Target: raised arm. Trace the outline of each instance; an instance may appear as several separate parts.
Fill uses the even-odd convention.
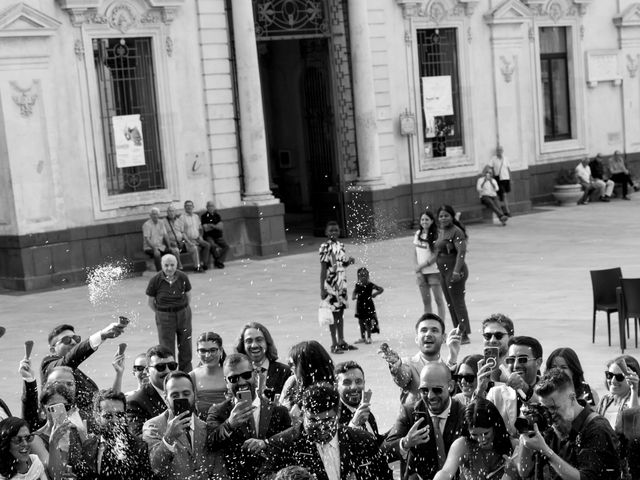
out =
[[[466,439],[467,438],[461,437],[456,439],[451,446],[445,462],[441,470],[437,472],[433,479],[434,480],[449,480],[453,479],[458,471],[461,460],[467,452]]]

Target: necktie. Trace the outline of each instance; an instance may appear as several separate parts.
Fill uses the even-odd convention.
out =
[[[193,451],[193,446],[191,436],[191,431],[190,427],[186,427],[184,432],[187,440],[187,442],[191,450],[192,449]]]
[[[434,432],[436,443],[438,459],[438,464],[440,468],[444,465],[446,459],[446,455],[444,442],[442,432],[440,427],[441,423],[440,417],[432,417],[433,420]]]

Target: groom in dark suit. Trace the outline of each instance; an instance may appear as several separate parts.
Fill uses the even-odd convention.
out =
[[[233,398],[212,406],[209,410],[207,421],[209,446],[214,450],[222,450],[227,471],[232,480],[254,478],[264,460],[259,454],[266,446],[265,439],[290,427],[291,422],[287,409],[274,403],[259,395],[256,389],[257,373],[246,355],[236,353],[228,356],[225,360],[223,369],[229,392],[233,395]],[[240,392],[245,392],[252,400],[242,399]]]
[[[261,472],[265,476],[270,475],[287,466],[296,465],[304,467],[319,480],[325,480],[339,478],[354,478],[358,480],[392,480],[392,475],[385,457],[378,447],[374,436],[362,430],[343,426],[338,423],[339,395],[334,386],[327,384],[314,384],[305,391],[302,402],[303,423],[288,429],[268,439],[267,446],[263,454],[267,460]]]
[[[432,478],[443,465],[452,443],[466,432],[464,417],[464,406],[450,396],[454,388],[450,370],[443,362],[432,362],[426,364],[421,371],[419,389],[421,398],[413,404],[402,405],[400,414],[385,443],[388,449],[392,450],[403,459],[403,480],[412,480],[420,478]]]

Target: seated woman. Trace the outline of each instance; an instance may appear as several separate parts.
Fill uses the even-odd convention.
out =
[[[597,413],[607,418],[613,428],[615,428],[620,414],[626,408],[638,406],[638,389],[640,366],[635,358],[628,355],[622,355],[607,363],[607,369],[605,373],[608,392],[600,400],[596,409]]]
[[[227,389],[222,366],[226,357],[223,347],[222,338],[217,334],[213,332],[205,332],[200,335],[197,341],[197,350],[200,360],[200,364],[190,373],[194,386],[195,391],[196,409],[198,415],[202,420],[206,421],[207,414],[211,405],[225,401],[226,397]]]
[[[509,437],[503,419],[496,407],[489,400],[479,399],[468,404],[465,410],[465,421],[468,428],[468,433],[454,441],[451,446],[444,465],[440,471],[434,476],[434,480],[448,480],[456,477],[456,473],[460,470],[461,478],[470,479],[484,479],[488,478],[505,480],[518,478],[515,464],[506,460],[504,456],[510,456],[518,442]]]
[[[598,394],[585,382],[584,373],[578,355],[572,348],[558,348],[552,352],[547,359],[545,369],[558,368],[564,371],[573,381],[575,391],[579,399],[583,400],[591,406],[597,405],[598,401]]]
[[[9,417],[0,422],[0,480],[7,480],[11,479],[22,480],[47,480],[44,466],[38,455],[34,454],[33,443],[36,437],[30,432],[28,424],[25,420],[15,417]]]
[[[490,165],[486,165],[483,169],[481,177],[477,181],[476,187],[481,203],[483,204],[492,210],[500,220],[503,226],[506,225],[508,218],[500,207],[498,197],[499,187],[493,175],[493,170]]]
[[[472,396],[477,386],[478,363],[484,356],[477,354],[465,356],[458,365],[454,377],[460,390],[453,398],[464,405],[468,405],[471,401]]]

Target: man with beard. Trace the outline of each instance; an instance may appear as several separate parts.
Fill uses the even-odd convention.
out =
[[[360,429],[354,429],[338,424],[339,394],[331,384],[314,384],[305,391],[302,401],[303,423],[290,428],[268,439],[267,448],[263,453],[267,460],[261,473],[265,475],[272,474],[287,466],[297,465],[305,468],[319,480],[336,480],[351,478],[358,480],[389,480],[393,478],[385,457],[377,445],[376,440],[372,435]]]
[[[236,348],[237,352],[248,356],[253,366],[257,371],[259,375],[258,381],[259,389],[264,396],[271,400],[277,395],[281,394],[285,382],[292,374],[291,370],[288,366],[276,361],[278,357],[278,353],[272,337],[268,329],[263,325],[257,322],[250,322],[244,326],[239,337]]]
[[[542,434],[536,424],[533,431],[520,435],[521,452],[518,463],[519,473],[523,479],[534,478],[542,478],[541,472],[545,479],[582,480],[612,480],[620,478],[620,462],[617,449],[617,439],[608,421],[591,410],[587,404],[577,398],[572,381],[568,375],[560,369],[555,368],[547,371],[535,388],[543,406],[547,408],[552,417],[553,428]],[[535,452],[539,453],[534,457]]]
[[[177,364],[171,351],[161,345],[157,345],[148,350],[146,356],[147,370],[149,377],[149,382],[140,389],[127,398],[127,410],[131,432],[137,435],[141,435],[144,422],[160,414],[165,411],[166,405],[163,399],[164,393],[164,379],[171,372],[177,370]]]
[[[506,382],[510,373],[508,368],[504,363],[504,359],[507,355],[509,342],[514,335],[514,326],[512,320],[504,314],[498,313],[491,315],[483,321],[482,325],[484,341],[484,347],[498,347],[498,358],[496,367],[492,371],[491,380],[498,382]],[[478,366],[482,367],[483,363]]]
[[[415,328],[415,342],[420,351],[412,357],[399,358],[395,352],[389,354],[383,353],[384,358],[389,364],[390,371],[395,383],[402,389],[401,400],[403,404],[411,405],[420,398],[418,391],[420,383],[420,374],[424,366],[430,363],[443,363],[451,369],[455,369],[460,346],[461,337],[460,332],[457,328],[452,330],[447,337],[444,322],[438,315],[431,313],[424,313],[416,323]],[[449,357],[446,364],[442,361],[440,351],[445,338],[449,351]]]
[[[478,383],[475,395],[481,398],[485,398],[493,403],[500,412],[504,420],[507,430],[511,436],[516,436],[515,421],[520,414],[523,403],[536,403],[538,400],[534,392],[534,388],[538,381],[538,372],[541,366],[543,352],[542,347],[538,340],[532,337],[524,336],[515,336],[509,342],[508,354],[504,361],[508,369],[509,375],[505,384],[495,385],[487,391],[492,370],[491,365],[483,365],[478,372]]]
[[[335,370],[337,390],[340,397],[339,416],[339,423],[354,428],[359,428],[371,433],[378,439],[379,443],[383,443],[385,436],[379,434],[377,423],[374,416],[371,412],[369,402],[364,401],[363,396],[365,389],[365,379],[362,367],[357,363],[353,361],[348,361],[336,365]]]
[[[208,447],[206,425],[195,413],[195,396],[193,383],[189,374],[179,371],[168,373],[164,380],[165,400],[169,408],[164,413],[145,422],[143,429],[143,439],[148,445],[152,470],[163,480],[215,480],[227,478],[219,453],[213,451]]]
[[[126,401],[123,393],[110,389],[99,391],[94,400],[94,423],[96,427],[97,435],[91,437],[82,445],[82,459],[74,465],[74,472],[79,480],[128,480],[147,479],[152,476],[147,445],[139,438],[131,434],[128,430],[125,410]]]
[[[450,447],[455,440],[466,432],[464,417],[465,406],[450,396],[455,387],[450,370],[444,363],[433,362],[425,365],[420,376],[420,399],[412,405],[402,404],[400,414],[385,443],[389,449],[397,453],[403,460],[403,479],[415,479],[417,473],[422,478],[431,478],[443,466]]]
[[[255,477],[264,460],[260,455],[266,445],[265,439],[290,427],[291,421],[286,408],[275,404],[260,396],[256,390],[257,374],[247,356],[236,352],[225,359],[223,370],[228,389],[233,398],[212,406],[209,410],[207,421],[209,446],[215,450],[222,450],[226,469],[230,478],[240,480]]]

